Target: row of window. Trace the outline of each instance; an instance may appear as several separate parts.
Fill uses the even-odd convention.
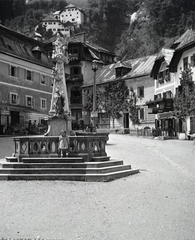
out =
[[[73,9],[68,9],[66,10],[65,8],[64,12],[65,12],[68,11],[66,12],[75,11],[79,11],[75,8],[71,8]]]
[[[65,15],[61,15],[62,19],[64,17],[68,17],[68,15],[63,16]],[[72,16],[72,14],[69,14],[69,16]],[[77,13],[78,15],[78,12]],[[78,16],[77,17],[78,19]]]
[[[16,93],[14,93],[10,92],[10,104],[15,105],[19,105],[20,101],[20,96]],[[34,108],[35,102],[35,101],[33,97],[29,95],[25,95],[25,103],[27,107],[29,107]],[[44,98],[40,98],[40,107],[42,110],[46,110],[47,108],[47,100]]]
[[[195,65],[195,55],[194,53],[191,57],[190,55],[190,62],[189,64],[188,57],[185,57],[183,60],[183,69],[185,70],[189,68],[190,67],[194,67]]]
[[[169,91],[163,92],[161,95],[161,93],[154,95],[154,100],[159,99],[163,99],[161,98],[165,99],[169,98],[173,98],[173,94],[171,90]]]
[[[54,29],[49,29],[47,30],[58,31],[63,31],[61,32],[65,31],[69,32],[69,29],[58,29],[52,28]]]
[[[19,68],[15,66],[11,65],[9,67],[9,74],[11,77],[15,77],[15,78],[19,77]],[[33,72],[29,70],[25,70],[25,79],[29,81],[33,81],[34,79],[34,72]],[[40,84],[46,85],[46,75],[40,75]]]

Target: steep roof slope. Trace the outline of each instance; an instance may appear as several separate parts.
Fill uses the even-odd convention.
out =
[[[150,75],[154,62],[156,58],[156,55],[150,55],[152,56],[148,56],[140,58],[128,60],[121,63],[121,61],[120,61],[116,63],[104,66],[102,70],[97,71],[96,80],[97,85],[99,84],[103,84],[109,82],[111,82],[117,80],[122,80],[129,79],[137,77],[145,76],[146,75]],[[116,68],[120,67],[123,66],[131,69],[131,71],[122,77],[116,78]],[[93,85],[93,79],[92,77],[89,81],[85,82],[84,83],[83,87],[85,87]]]

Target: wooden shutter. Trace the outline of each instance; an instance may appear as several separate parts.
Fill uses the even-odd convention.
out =
[[[31,107],[34,108],[35,104],[35,100],[32,96],[32,101],[31,99],[32,103]]]

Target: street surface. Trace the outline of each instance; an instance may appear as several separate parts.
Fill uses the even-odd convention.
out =
[[[110,134],[107,149],[107,154],[113,159],[123,159],[126,164],[131,164],[133,169],[139,169],[141,173],[106,183],[84,182],[70,182],[56,181],[30,182],[20,181],[16,182],[0,181],[0,238],[37,238],[39,235],[41,239],[90,240],[190,240],[195,240],[195,145],[193,141],[171,140],[158,140],[132,137],[128,135]],[[13,151],[13,143],[11,138],[0,138],[0,159],[11,155]]]

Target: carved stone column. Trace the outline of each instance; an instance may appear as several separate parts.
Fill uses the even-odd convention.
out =
[[[56,41],[53,43],[54,47],[52,58],[55,63],[55,66],[52,71],[53,73],[53,89],[52,93],[51,104],[49,114],[49,127],[47,132],[45,135],[53,136],[57,136],[59,135],[61,130],[65,130],[69,133],[71,130],[71,115],[69,106],[69,102],[66,81],[65,77],[64,64],[68,64],[69,60],[68,55],[68,41],[66,37],[61,37],[58,32]]]

